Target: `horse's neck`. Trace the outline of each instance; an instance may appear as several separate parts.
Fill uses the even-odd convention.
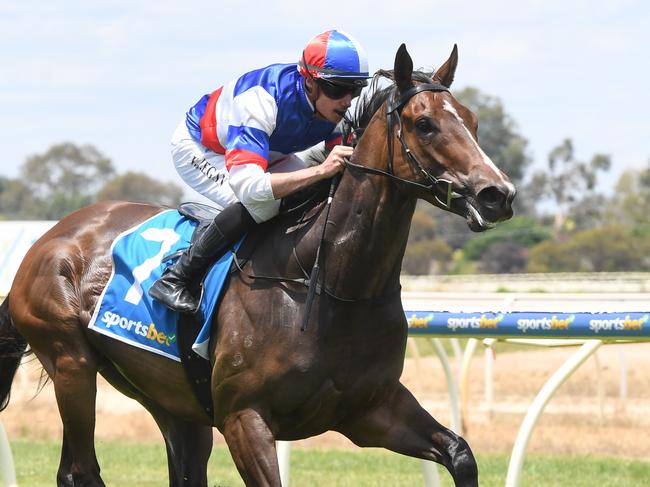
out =
[[[377,297],[397,289],[402,260],[416,200],[407,197],[386,177],[346,170],[334,199],[326,235],[327,242],[325,264],[326,285],[337,295],[345,298],[358,299]],[[355,161],[359,164],[386,170],[387,151],[385,141],[385,126],[379,122],[373,129],[374,137],[364,137],[355,151]]]

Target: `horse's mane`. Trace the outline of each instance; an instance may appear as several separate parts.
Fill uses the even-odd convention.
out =
[[[367,91],[359,98],[351,118],[344,121],[345,129],[354,130],[359,139],[376,112],[396,89],[393,70],[379,70],[374,74]],[[304,212],[295,212],[299,215],[323,203],[326,199],[330,184],[329,180],[323,180],[283,200],[282,213],[290,212],[300,207]],[[423,83],[431,83],[434,72],[428,72],[421,70],[413,71],[412,77],[413,81]],[[324,150],[310,152],[307,156],[310,164],[318,164],[324,162],[329,152]],[[388,86],[382,86],[387,80],[391,81]]]
[[[393,70],[378,70],[374,75],[367,91],[358,101],[351,120],[353,125],[358,132],[365,130],[376,112],[396,89]],[[419,70],[413,72],[411,80],[422,83],[432,83],[434,72],[430,72]],[[382,87],[380,86],[386,80],[391,80],[390,86]]]

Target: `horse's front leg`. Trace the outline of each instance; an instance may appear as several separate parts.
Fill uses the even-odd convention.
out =
[[[400,383],[393,393],[377,406],[370,410],[339,426],[337,430],[346,436],[357,445],[364,447],[383,447],[402,454],[433,461],[444,465],[449,471],[458,487],[478,487],[478,469],[473,453],[465,440],[440,424],[424,410],[410,392]]]
[[[254,409],[247,409],[229,414],[224,421],[223,434],[229,448],[230,452],[239,472],[247,486],[264,487],[281,487],[281,482],[274,438],[272,433],[263,418]]]

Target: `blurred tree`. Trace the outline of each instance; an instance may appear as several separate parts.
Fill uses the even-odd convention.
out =
[[[32,219],[34,215],[38,214],[40,205],[34,198],[32,191],[21,181],[17,179],[12,179],[4,177],[0,177],[0,218],[13,220],[22,219]]]
[[[641,173],[639,179],[640,182],[639,187],[639,191],[642,196],[642,203],[645,209],[645,219],[640,219],[637,225],[638,233],[649,237],[648,240],[650,243],[650,217],[647,216],[650,215],[650,160],[649,160],[645,169]],[[650,259],[650,253],[648,253],[646,258]]]
[[[434,219],[437,232],[437,237],[445,241],[452,249],[456,250],[461,248],[470,240],[483,234],[478,234],[470,230],[465,219],[453,213],[442,210],[429,204],[422,206],[422,210],[428,213]]]
[[[431,272],[438,273],[446,272],[451,263],[452,251],[451,247],[444,241],[436,238],[436,224],[430,213],[425,210],[424,204],[417,207],[412,220],[409,235],[409,239],[404,258],[402,267],[402,271],[406,274],[417,275],[425,275]]]
[[[551,241],[545,241],[530,249],[528,267],[528,271],[533,272],[604,272],[643,271],[650,270],[650,262],[646,256],[650,255],[650,238],[638,238],[629,230],[620,225],[609,225],[609,226],[578,232],[572,235],[565,242]]]
[[[402,273],[410,275],[415,275],[440,274],[445,273],[452,263],[452,250],[444,241],[438,240],[433,240],[429,241],[421,241],[412,243],[407,246],[407,251],[404,258],[402,266]]]
[[[495,242],[495,243],[489,246],[480,258],[479,268],[482,272],[495,274],[510,273],[519,273],[525,271],[527,264],[527,249],[517,242],[510,240]]]
[[[571,139],[566,139],[550,152],[548,158],[548,171],[540,171],[534,174],[533,179],[540,193],[553,201],[555,208],[554,230],[558,233],[564,230],[567,217],[570,212],[571,207],[577,207],[596,194],[595,189],[599,171],[608,171],[611,165],[611,161],[609,156],[601,154],[594,155],[588,164],[575,158],[573,144]],[[575,222],[570,221],[574,227]]]
[[[471,260],[480,260],[489,248],[498,243],[511,242],[522,248],[530,248],[552,237],[551,232],[532,217],[524,216],[518,216],[500,224],[493,229],[487,232],[478,235],[463,246],[463,253],[465,258]]]
[[[408,240],[409,243],[434,239],[436,235],[436,223],[433,217],[425,210],[424,205],[419,203],[416,208],[411,223]]]
[[[85,196],[90,196],[102,185],[104,181],[113,176],[115,172],[111,161],[92,145],[78,146],[72,143],[67,142],[51,146],[46,153],[29,157],[21,168],[21,175],[26,184],[35,191],[40,198],[45,198],[57,193],[65,193],[72,197]]]
[[[532,217],[526,216],[518,216],[506,222],[501,223],[492,230],[477,235],[466,242],[461,252],[456,255],[455,269],[474,268],[481,272],[498,273],[511,273],[524,271],[527,265],[527,249],[539,243],[552,237],[551,231]],[[473,266],[466,265],[470,262],[475,262]]]
[[[546,172],[540,171],[536,171],[531,175],[530,180],[519,186],[515,201],[519,200],[523,195],[523,203],[521,203],[525,208],[522,214],[535,216],[544,218],[537,209],[539,202],[546,198],[548,180]]]
[[[183,195],[183,189],[177,185],[170,183],[163,183],[151,178],[144,173],[132,172],[127,172],[126,174],[117,176],[106,183],[97,194],[97,201],[108,200],[121,200],[157,204],[172,207],[176,207],[181,202]]]
[[[46,153],[29,157],[21,167],[21,181],[31,192],[36,203],[36,211],[29,216],[33,218],[58,219],[75,210],[93,202],[95,191],[115,172],[110,160],[91,145],[77,146],[71,143],[63,143],[50,147]]]
[[[578,266],[574,261],[574,256],[568,254],[566,250],[566,243],[562,244],[553,240],[547,240],[540,243],[529,250],[529,256],[527,268],[527,272],[535,273],[539,272],[543,273],[554,272],[567,272],[574,271]]]
[[[604,195],[596,193],[588,193],[585,197],[571,205],[568,210],[567,220],[565,222],[565,228],[577,231],[590,229],[607,223],[606,212],[609,204],[608,200]]]
[[[93,195],[68,195],[63,192],[55,192],[51,197],[44,201],[43,200],[39,211],[40,215],[39,217],[48,220],[57,220],[77,210],[93,203]]]
[[[645,169],[641,171],[641,174],[640,178],[641,186],[646,196],[646,198],[650,198],[650,160],[649,160]]]
[[[633,237],[626,229],[618,225],[614,225],[577,233],[569,243],[568,252],[576,257],[576,261],[581,267],[577,270],[603,272],[637,271],[645,270],[642,265],[644,252],[640,246],[643,242]]]
[[[650,223],[650,179],[650,161],[647,168],[642,170],[630,169],[624,172],[620,177],[615,187],[615,191],[607,207],[606,211],[607,219],[611,221],[615,221],[623,225],[634,227],[647,227]]]

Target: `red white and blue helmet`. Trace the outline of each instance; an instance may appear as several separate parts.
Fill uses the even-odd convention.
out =
[[[346,79],[353,80],[370,78],[369,74],[367,57],[365,51],[358,41],[348,34],[338,30],[329,30],[318,35],[309,42],[303,51],[299,64],[299,70],[303,77],[309,77],[325,79]]]

